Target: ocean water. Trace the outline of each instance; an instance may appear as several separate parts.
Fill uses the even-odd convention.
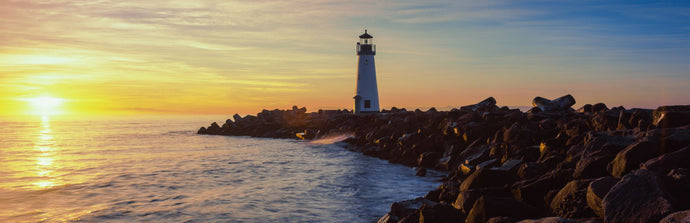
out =
[[[332,140],[309,142],[293,140],[197,135],[195,130],[214,121],[222,121],[222,117],[171,117],[72,118],[40,117],[16,119],[4,116],[0,121],[0,222],[78,221],[87,222],[123,222],[142,221],[165,222],[372,222],[386,213],[393,202],[422,196],[439,185],[437,172],[428,177],[415,177],[413,169],[346,150]]]

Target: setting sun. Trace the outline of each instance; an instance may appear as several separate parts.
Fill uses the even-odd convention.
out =
[[[60,107],[64,103],[65,99],[48,96],[39,97],[24,99],[24,101],[28,102],[31,107],[29,113],[33,114],[42,115],[52,115],[61,113]]]

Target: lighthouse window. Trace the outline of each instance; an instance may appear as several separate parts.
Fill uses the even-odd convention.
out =
[[[365,100],[364,103],[364,108],[370,108],[371,106],[371,101],[369,100]]]

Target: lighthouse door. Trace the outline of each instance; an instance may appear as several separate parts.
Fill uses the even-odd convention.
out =
[[[357,114],[361,111],[362,107],[362,102],[361,102],[362,97],[358,95],[354,96],[356,97],[352,97],[355,99],[355,104],[354,113]]]

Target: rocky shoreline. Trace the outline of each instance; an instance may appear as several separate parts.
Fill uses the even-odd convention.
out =
[[[306,108],[295,107],[291,110],[264,110],[255,116],[234,116],[221,125],[214,123],[198,130],[199,134],[286,138],[315,139],[344,134],[352,134],[346,141],[352,150],[417,168],[419,176],[425,174],[426,169],[442,170],[448,173],[439,187],[421,198],[393,203],[389,213],[382,217],[379,222],[638,222],[690,222],[690,105],[676,106],[663,106],[656,109],[626,109],[622,107],[607,107],[604,103],[588,104],[576,110],[570,107],[576,103],[572,96],[567,95],[554,100],[537,97],[533,100],[533,108],[526,112],[498,106],[493,98],[449,111],[392,109],[375,114],[353,115],[347,110],[325,111],[306,113]]]

